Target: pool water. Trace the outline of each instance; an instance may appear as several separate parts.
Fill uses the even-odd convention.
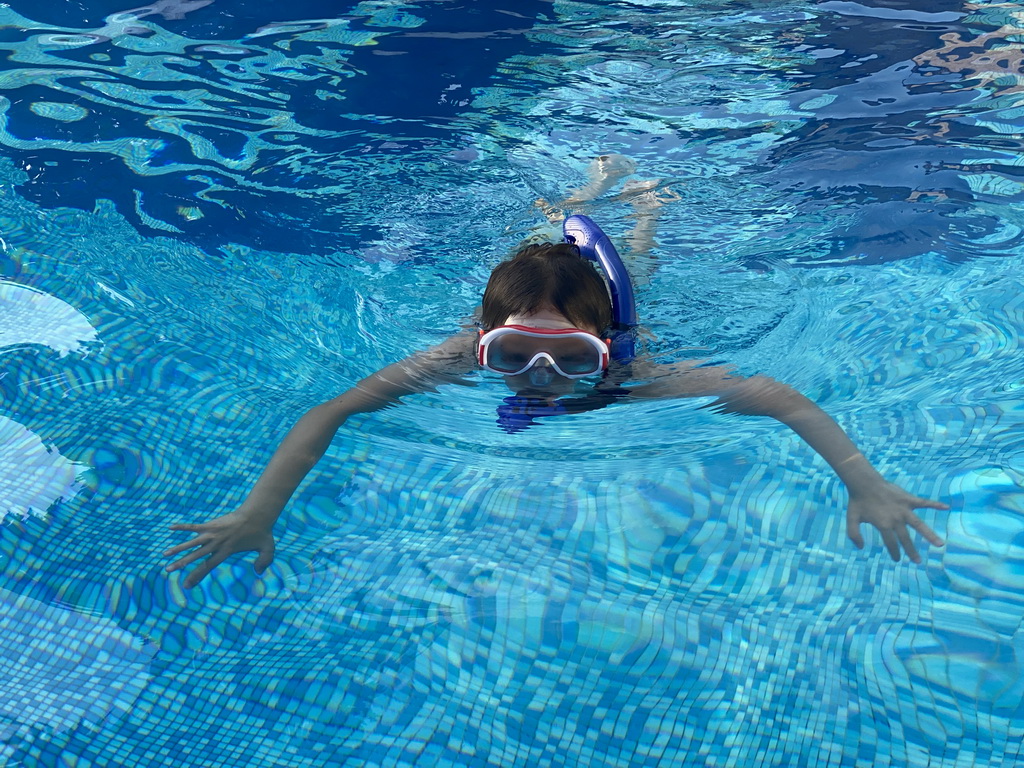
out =
[[[12,766],[1015,766],[1024,762],[1024,441],[1022,109],[1023,5],[1000,3],[519,0],[256,4],[215,0],[165,0],[130,10],[104,0],[45,4],[15,0],[0,7],[0,394],[0,763]],[[917,539],[923,563],[891,562],[873,529],[862,552],[845,538],[846,491],[824,463],[784,426],[767,419],[717,415],[688,400],[630,403],[541,423],[511,435],[495,424],[505,385],[487,375],[348,422],[277,523],[277,560],[262,579],[237,555],[192,591],[163,570],[172,522],[199,522],[237,507],[294,419],[384,365],[449,336],[473,313],[490,270],[523,239],[552,232],[534,203],[585,185],[588,162],[611,151],[630,157],[669,202],[637,219],[637,195],[618,185],[587,208],[626,251],[637,226],[656,223],[656,247],[634,260],[645,353],[663,361],[701,355],[788,382],[828,410],[889,479],[952,508],[920,514],[948,543],[940,549]]]

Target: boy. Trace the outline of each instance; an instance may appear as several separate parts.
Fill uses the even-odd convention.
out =
[[[722,367],[700,367],[700,360],[664,365],[640,359],[631,360],[628,369],[611,359],[602,333],[612,325],[612,307],[606,282],[575,246],[564,242],[528,246],[493,270],[483,297],[479,331],[457,334],[431,350],[412,355],[369,376],[338,397],[306,412],[288,433],[247,498],[237,510],[202,524],[176,524],[171,529],[193,532],[192,540],[168,549],[164,556],[184,555],[166,567],[171,572],[206,558],[186,579],[185,586],[194,586],[233,552],[257,551],[255,570],[262,574],[274,557],[273,526],[298,484],[321,458],[338,429],[354,414],[377,410],[398,401],[404,395],[432,390],[444,383],[457,383],[479,366],[501,374],[514,392],[530,401],[571,404],[579,399],[561,397],[579,391],[579,381],[601,377],[587,392],[585,409],[605,405],[613,399],[717,396],[711,407],[723,412],[773,417],[791,428],[824,458],[845,484],[850,494],[846,532],[858,548],[864,547],[859,527],[864,521],[877,527],[893,560],[899,560],[901,546],[913,562],[921,562],[907,529],[912,527],[933,545],[942,546],[942,540],[912,512],[916,508],[949,509],[945,504],[914,496],[884,479],[827,414],[791,387],[763,376],[743,378]]]

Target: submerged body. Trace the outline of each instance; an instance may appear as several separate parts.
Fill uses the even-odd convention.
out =
[[[876,526],[892,559],[900,560],[901,547],[914,562],[921,562],[907,528],[914,529],[933,545],[942,546],[942,540],[912,511],[916,508],[948,509],[946,504],[918,497],[885,480],[827,413],[787,385],[763,376],[743,378],[724,366],[709,366],[696,359],[667,365],[632,356],[632,344],[615,346],[636,316],[619,301],[614,278],[609,287],[574,244],[529,245],[494,269],[484,294],[478,332],[467,331],[372,374],[341,395],[306,412],[289,431],[243,504],[232,512],[203,523],[174,525],[171,529],[192,532],[195,537],[164,552],[167,557],[180,557],[166,567],[173,572],[203,559],[184,581],[193,587],[232,553],[257,551],[256,570],[261,573],[274,560],[273,526],[300,482],[324,454],[336,433],[351,416],[394,405],[405,395],[431,391],[444,384],[462,383],[481,366],[504,376],[515,396],[510,407],[528,417],[589,410],[628,399],[716,397],[710,407],[724,413],[769,416],[791,428],[829,464],[849,490],[847,533],[858,549],[864,546],[860,523]],[[594,376],[592,388],[581,394],[578,383]],[[611,164],[624,174],[632,169],[628,163]],[[610,185],[594,182],[602,192]]]
[[[262,573],[274,556],[272,528],[299,483],[323,455],[337,431],[351,416],[392,405],[405,395],[433,390],[444,384],[460,383],[477,368],[477,334],[465,331],[439,345],[376,372],[340,396],[308,411],[289,432],[244,503],[236,511],[202,524],[178,524],[172,529],[194,532],[195,538],[164,553],[169,557],[193,550],[167,567],[174,571],[207,557],[186,579],[186,586],[194,586],[228,556],[236,552],[257,551],[256,570]],[[915,563],[921,560],[906,528],[913,528],[933,545],[942,546],[942,540],[912,511],[919,507],[946,509],[946,505],[912,495],[882,477],[836,423],[825,412],[791,387],[764,376],[744,378],[721,366],[701,366],[701,361],[686,361],[666,366],[636,359],[629,378],[650,382],[623,389],[613,366],[594,394],[605,391],[616,399],[715,396],[714,408],[722,412],[769,416],[787,425],[820,454],[846,485],[850,496],[847,518],[847,533],[858,549],[864,545],[859,526],[865,522],[876,526],[891,557],[899,561],[901,547]],[[576,381],[551,370],[540,381],[530,370],[505,378],[509,387],[519,395],[555,402],[558,398],[576,391]],[[523,325],[544,329],[576,329],[577,325],[554,307],[547,306],[525,315],[508,316],[505,325]],[[578,329],[596,334],[596,327]],[[546,368],[546,360],[532,367]]]

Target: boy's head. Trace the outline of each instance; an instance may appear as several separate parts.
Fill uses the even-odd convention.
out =
[[[579,328],[602,334],[612,324],[612,307],[606,284],[593,265],[581,256],[577,247],[567,243],[546,243],[526,246],[518,251],[513,258],[498,265],[492,272],[483,296],[481,323],[486,331],[505,324],[508,317],[530,315],[549,308],[555,310]]]

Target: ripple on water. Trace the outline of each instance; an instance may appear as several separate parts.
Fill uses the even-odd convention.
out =
[[[68,459],[51,446],[47,446],[38,436],[13,420],[0,415],[0,521],[9,516],[21,517],[28,515],[43,517],[55,504],[72,499],[83,486],[81,478],[90,465]]]
[[[40,345],[50,348],[63,356],[82,350],[84,345],[98,340],[98,333],[87,317],[68,303],[35,288],[0,280],[0,348],[24,345]]]
[[[60,102],[37,101],[30,104],[30,109],[39,116],[63,122],[75,122],[83,119],[88,116],[89,110],[79,105],[70,103]]]
[[[6,743],[29,738],[41,728],[56,734],[84,725],[94,729],[111,717],[121,718],[127,715],[151,679],[150,668],[155,649],[121,628],[110,618],[89,616],[75,611],[63,609],[5,590],[0,590],[0,629],[5,639],[0,651],[5,672],[0,681],[0,718],[3,722],[2,739]]]

